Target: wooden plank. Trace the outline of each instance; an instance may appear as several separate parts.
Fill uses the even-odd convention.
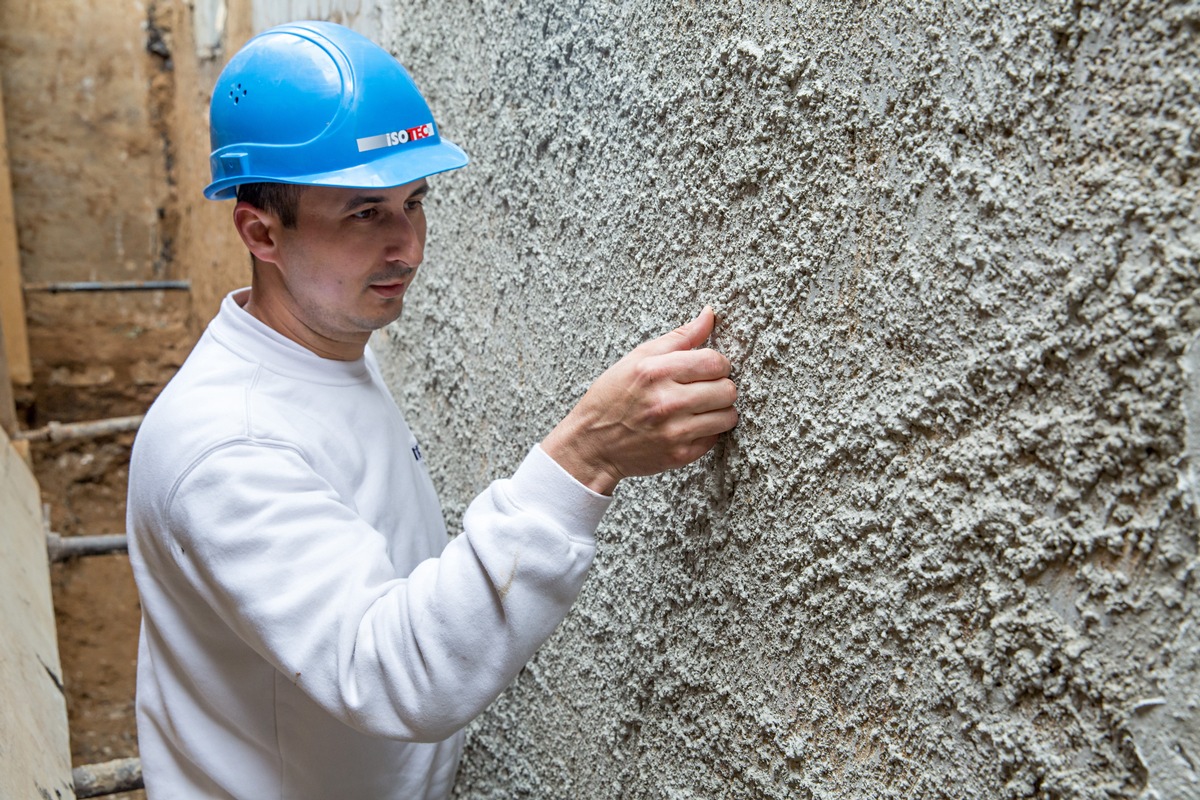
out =
[[[15,219],[5,121],[3,111],[3,97],[0,93],[0,327],[4,335],[4,349],[7,356],[10,381],[27,386],[32,382],[32,371],[29,347],[17,231]]]
[[[63,692],[39,489],[32,473],[9,443],[7,437],[0,432],[0,638],[5,643],[0,654],[0,729],[4,743],[0,750],[0,798],[74,798],[66,704]]]

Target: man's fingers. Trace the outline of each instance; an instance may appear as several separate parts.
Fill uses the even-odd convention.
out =
[[[723,407],[719,409],[697,414],[691,419],[690,426],[696,439],[718,436],[733,429],[737,424],[739,417],[737,411],[732,407]]]
[[[737,397],[736,385],[726,377],[717,380],[697,381],[676,386],[673,390],[679,412],[697,415],[730,408],[734,405]]]
[[[705,349],[665,353],[646,359],[643,363],[644,374],[653,380],[667,379],[677,383],[688,383],[715,380],[728,377],[731,371],[730,362],[725,356],[712,349]]]
[[[648,354],[659,354],[680,351],[690,350],[703,344],[711,334],[715,323],[715,314],[710,306],[707,306],[693,319],[677,328],[669,333],[641,345],[639,349]]]
[[[682,466],[699,458],[709,451],[719,440],[721,435],[735,427],[738,421],[736,409],[728,408],[697,415],[688,422],[688,429],[693,433],[687,444],[679,445],[675,451],[675,466]]]

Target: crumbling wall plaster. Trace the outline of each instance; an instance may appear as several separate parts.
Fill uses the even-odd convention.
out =
[[[688,3],[419,0],[392,8],[383,35],[425,88],[445,131],[473,154],[471,167],[433,182],[428,258],[401,321],[376,339],[384,363],[431,463],[452,523],[488,480],[508,473],[611,360],[712,303],[722,318],[713,341],[732,358],[741,392],[741,426],[695,468],[626,483],[602,528],[596,564],[574,612],[507,692],[471,729],[458,796],[502,798],[1180,798],[1200,796],[1200,632],[1195,481],[1198,391],[1194,338],[1200,330],[1200,229],[1196,190],[1200,84],[1200,7],[1178,2]]]

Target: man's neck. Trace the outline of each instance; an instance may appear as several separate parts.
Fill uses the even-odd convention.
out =
[[[262,291],[257,274],[242,305],[243,309],[267,326],[322,358],[343,361],[354,361],[363,357],[368,336],[360,342],[335,340],[323,335],[302,322],[298,316],[290,311],[285,303],[272,300],[272,293]]]

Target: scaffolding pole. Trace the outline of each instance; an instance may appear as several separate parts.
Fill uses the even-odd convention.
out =
[[[131,791],[144,788],[141,767],[139,758],[124,758],[107,762],[77,767],[72,772],[75,794],[77,798],[91,798]]]
[[[128,552],[127,536],[123,534],[76,536],[63,536],[51,532],[47,537],[47,549],[50,562],[54,563],[81,556],[103,555]]]
[[[49,441],[58,442],[82,438],[93,438],[106,435],[137,430],[145,415],[137,415],[89,422],[69,423],[50,422],[45,427],[27,431],[18,431],[13,438],[30,442]]]
[[[90,281],[26,283],[22,288],[27,292],[42,292],[53,293],[76,292],[176,290],[190,290],[190,280],[150,280],[148,281],[120,281],[112,282]]]

